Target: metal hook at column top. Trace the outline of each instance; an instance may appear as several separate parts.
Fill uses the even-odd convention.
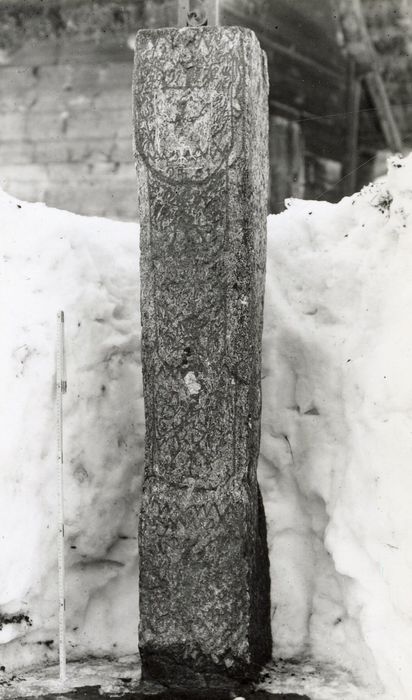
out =
[[[219,24],[219,0],[196,0],[195,3],[190,0],[178,0],[178,27],[188,27],[216,26]]]

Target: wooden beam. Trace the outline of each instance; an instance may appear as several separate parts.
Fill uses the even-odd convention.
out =
[[[360,0],[335,0],[335,5],[337,9],[339,22],[344,36],[347,53],[356,63],[358,72],[363,78],[370,96],[376,109],[381,129],[388,147],[393,151],[402,151],[402,141],[399,129],[394,118],[380,70],[378,59],[368,32]]]
[[[377,71],[372,71],[364,76],[364,81],[371,98],[376,107],[381,128],[388,146],[392,151],[401,152],[403,148],[402,139],[400,132],[393,114],[382,77]]]
[[[377,68],[377,59],[371,39],[366,25],[360,0],[334,0],[337,11],[339,23],[344,37],[346,51],[356,62],[360,73],[366,72]]]
[[[343,186],[342,184],[343,194],[350,195],[356,190],[356,171],[358,163],[358,146],[359,124],[359,111],[361,96],[361,83],[357,75],[356,63],[352,56],[348,61],[347,76],[347,95],[346,100],[347,122],[347,126],[345,138],[345,150],[343,162]]]
[[[293,46],[288,46],[283,44],[277,39],[276,32],[272,31],[270,26],[266,26],[264,21],[254,15],[247,15],[232,7],[224,5],[222,13],[225,25],[239,25],[247,27],[255,31],[261,44],[263,49],[268,53],[268,58],[272,49],[281,54],[289,60],[296,61],[303,64],[312,69],[317,73],[332,78],[340,78],[342,74],[341,70],[320,60],[317,60],[306,55],[299,51]]]
[[[269,132],[270,176],[270,213],[279,213],[285,209],[284,200],[289,197],[304,198],[304,151],[305,151],[303,134],[299,124],[275,115],[271,115]]]
[[[243,24],[253,29],[251,22],[261,27],[257,33],[260,41],[260,33],[264,33],[298,53],[322,65],[326,65],[332,70],[341,72],[342,60],[341,50],[336,40],[336,25],[331,0],[225,0],[221,2],[222,24]]]

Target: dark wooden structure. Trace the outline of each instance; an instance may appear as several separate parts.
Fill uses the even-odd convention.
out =
[[[335,200],[354,191],[370,180],[375,153],[380,149],[401,150],[402,142],[379,69],[379,63],[369,36],[360,0],[222,0],[222,23],[247,25],[256,32],[268,57],[270,81],[271,141],[271,212],[283,209],[284,185],[290,182],[288,195]]]

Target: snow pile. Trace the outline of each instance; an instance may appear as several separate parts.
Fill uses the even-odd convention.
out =
[[[58,644],[56,630],[57,569],[56,556],[57,470],[56,462],[55,361],[57,311],[65,310],[68,390],[64,398],[64,457],[65,481],[68,647],[74,655],[136,652],[138,596],[137,583],[137,506],[143,463],[143,403],[139,364],[138,269],[138,226],[82,217],[19,201],[0,193],[2,255],[0,325],[3,333],[0,347],[1,397],[0,402],[2,487],[0,491],[0,560],[3,566],[0,581],[0,663],[8,668],[56,658]]]
[[[337,204],[290,201],[288,211],[270,219],[269,227],[263,379],[262,482],[265,495],[271,551],[275,652],[282,656],[297,656],[309,650],[317,659],[336,660],[371,682],[374,665],[390,699],[412,698],[412,510],[409,503],[412,490],[412,327],[408,319],[412,308],[412,157],[392,161],[385,181]]]
[[[272,580],[274,657],[302,660],[302,668],[342,666],[370,688],[365,697],[375,698],[382,683],[387,699],[402,700],[412,697],[412,511],[408,506],[412,485],[412,374],[412,333],[409,329],[409,310],[412,306],[411,266],[412,158],[392,162],[387,179],[338,204],[291,201],[286,212],[269,219],[267,283],[264,338],[262,439],[260,477],[267,513]],[[143,461],[143,411],[140,372],[138,302],[138,231],[136,225],[82,217],[21,202],[2,194],[0,198],[2,233],[0,370],[2,381],[0,411],[4,437],[0,446],[3,480],[0,495],[0,662],[8,669],[57,658],[56,507],[56,460],[53,380],[56,312],[65,309],[69,390],[65,398],[66,531],[68,576],[67,597],[69,657],[134,654],[137,647],[137,511]],[[344,696],[360,700],[356,690]]]

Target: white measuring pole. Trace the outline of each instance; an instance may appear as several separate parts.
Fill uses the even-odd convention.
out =
[[[178,0],[178,27],[186,27],[187,17],[190,10],[190,0]]]
[[[64,312],[60,311],[57,315],[57,337],[56,370],[56,404],[57,426],[57,453],[58,475],[58,582],[59,608],[59,658],[60,682],[66,682],[66,655],[65,602],[65,576],[64,553],[64,501],[63,478],[63,395],[67,389],[67,383],[65,373],[64,338]]]
[[[212,0],[212,19],[211,23],[215,25],[215,26],[219,26],[220,24],[220,0]]]

